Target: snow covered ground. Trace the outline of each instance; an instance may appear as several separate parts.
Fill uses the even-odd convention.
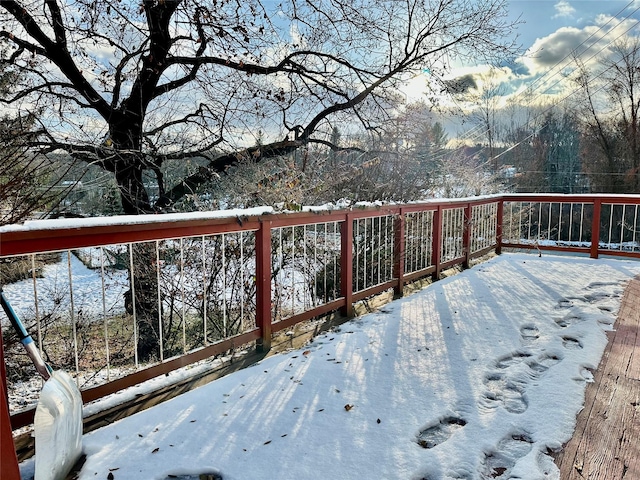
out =
[[[87,456],[79,479],[135,479],[198,478],[191,475],[217,472],[224,480],[267,479],[477,479],[559,479],[559,474],[548,452],[559,448],[571,437],[586,387],[606,345],[605,331],[612,328],[625,282],[640,272],[640,262],[516,254],[505,254],[386,306],[380,311],[348,322],[335,331],[321,336],[302,350],[281,354],[85,436],[83,444]],[[33,460],[22,463],[23,479],[33,474]]]

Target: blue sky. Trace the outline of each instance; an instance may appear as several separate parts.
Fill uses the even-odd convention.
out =
[[[596,24],[599,16],[616,16],[619,20],[631,14],[631,18],[640,19],[640,11],[633,11],[640,7],[640,2],[624,0],[581,0],[577,1],[571,0],[509,0],[510,15],[514,19],[520,17],[524,23],[518,29],[521,43],[526,47],[533,45],[536,39],[545,37],[564,27],[572,27],[580,29]]]
[[[488,85],[499,86],[499,106],[516,105],[528,107],[562,105],[565,100],[573,98],[578,87],[571,79],[571,74],[577,67],[572,55],[577,54],[586,67],[595,71],[602,65],[602,59],[612,54],[611,47],[615,42],[640,35],[640,0],[631,1],[627,0],[509,0],[508,4],[510,20],[520,22],[517,29],[517,42],[521,46],[520,55],[506,61],[498,69],[483,64],[461,64],[452,59],[449,78],[463,80],[463,85],[477,87],[476,94]],[[460,119],[469,116],[479,101],[473,99],[474,90],[470,87],[468,101],[461,99],[447,104],[459,115],[446,115],[442,118],[451,134],[468,129],[460,126]],[[416,101],[425,90],[424,78],[412,80],[408,96]],[[446,97],[441,103],[447,103]]]
[[[586,66],[595,66],[603,56],[609,55],[611,45],[629,36],[637,36],[640,32],[640,1],[616,0],[601,1],[589,0],[539,0],[535,1],[519,0],[509,1],[510,13],[513,19],[519,18],[522,22],[518,29],[518,39],[524,51],[522,56],[509,65],[510,72],[504,71],[504,75],[512,74],[511,84],[522,86],[535,81],[535,94],[540,96],[544,95],[566,93],[566,85],[561,85],[559,71],[566,73],[576,67],[571,54],[578,54]]]

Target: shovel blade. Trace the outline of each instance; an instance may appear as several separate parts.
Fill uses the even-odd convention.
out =
[[[65,371],[54,371],[42,388],[34,419],[35,443],[36,455],[34,480],[60,480],[65,478],[79,458],[82,451],[82,400],[81,395],[73,379]]]

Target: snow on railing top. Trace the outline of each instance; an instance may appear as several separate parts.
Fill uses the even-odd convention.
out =
[[[7,225],[0,227],[0,235],[3,233],[42,230],[51,230],[108,226],[123,226],[137,224],[147,224],[195,220],[208,220],[241,217],[252,217],[271,214],[275,212],[273,207],[262,206],[253,208],[181,213],[138,215],[124,215],[104,217],[76,218],[32,220],[26,221],[22,224]]]

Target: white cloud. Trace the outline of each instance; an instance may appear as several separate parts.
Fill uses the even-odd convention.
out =
[[[572,17],[576,13],[576,9],[572,6],[571,6],[567,0],[561,0],[553,6],[557,12],[552,18],[568,17]]]

